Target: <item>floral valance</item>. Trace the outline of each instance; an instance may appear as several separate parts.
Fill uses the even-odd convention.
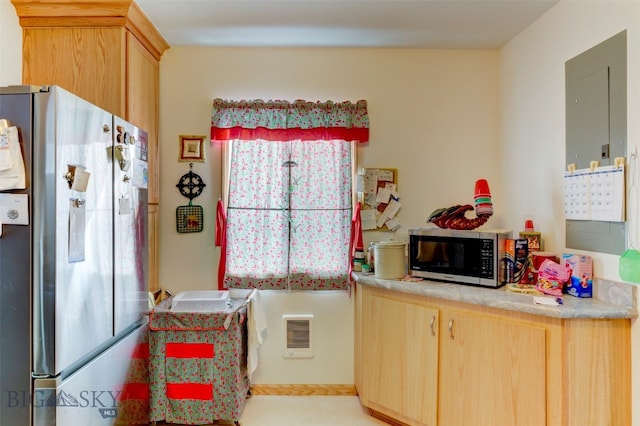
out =
[[[369,123],[366,100],[360,100],[355,103],[349,102],[334,103],[330,101],[324,102],[312,102],[301,100],[293,102],[278,100],[273,101],[253,100],[231,101],[216,98],[213,102],[211,140],[253,140],[258,139],[278,141],[303,140],[341,140],[363,142],[369,142]]]

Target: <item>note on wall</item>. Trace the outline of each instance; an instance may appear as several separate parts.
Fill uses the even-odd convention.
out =
[[[566,219],[573,220],[607,221],[612,222],[625,222],[625,170],[623,165],[617,166],[606,166],[593,169],[583,169],[565,172],[564,179],[564,207]]]
[[[359,199],[362,204],[362,210],[360,212],[363,230],[376,230],[393,231],[400,228],[401,224],[396,216],[401,206],[399,193],[397,191],[397,169],[379,168],[363,168],[358,175],[357,186],[359,195]]]

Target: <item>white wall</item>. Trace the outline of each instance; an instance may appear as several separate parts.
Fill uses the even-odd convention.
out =
[[[627,30],[627,62],[628,152],[633,152],[640,143],[639,115],[640,111],[640,20],[640,1],[563,1],[515,38],[502,51],[501,66],[502,120],[501,174],[512,183],[504,188],[510,208],[507,227],[517,228],[523,215],[533,214],[546,239],[547,248],[555,252],[565,251],[564,235],[562,174],[564,170],[565,147],[564,64],[568,60],[623,30]],[[640,425],[640,361],[639,357],[640,327],[635,320],[632,330],[632,353],[634,425]],[[618,271],[618,256],[585,252],[593,256],[596,276],[620,282]],[[640,246],[637,205],[629,205],[628,218],[635,248]]]
[[[219,251],[213,246],[215,205],[219,190],[219,150],[211,146],[206,164],[195,164],[195,172],[201,174],[208,185],[203,195],[193,201],[204,206],[206,218],[204,233],[178,235],[175,230],[175,207],[187,203],[174,186],[189,167],[177,161],[177,134],[208,134],[211,98],[269,98],[321,100],[368,100],[371,120],[371,144],[360,149],[360,164],[369,167],[398,167],[403,207],[399,215],[403,225],[399,238],[412,226],[420,226],[434,208],[471,201],[473,180],[483,176],[490,180],[496,214],[486,226],[520,229],[525,215],[534,215],[549,250],[564,251],[561,176],[564,165],[564,62],[620,31],[628,29],[628,147],[630,151],[640,143],[639,115],[640,105],[640,54],[640,3],[633,1],[563,1],[512,41],[500,52],[415,51],[386,49],[340,50],[219,49],[171,48],[161,62],[161,284],[173,290],[214,288]],[[351,300],[342,292],[311,296],[298,293],[276,295],[264,292],[271,332],[263,349],[260,367],[253,381],[257,383],[353,383]],[[322,341],[315,360],[283,361],[280,357],[280,316],[284,313],[315,313],[318,338]],[[0,85],[21,84],[21,28],[10,0],[0,0]],[[640,407],[640,325],[633,323],[633,406]],[[618,281],[617,256],[589,253],[594,256],[596,275]],[[629,215],[636,246],[640,246],[638,211],[631,205]],[[634,411],[634,425],[640,425],[640,415]],[[365,240],[387,237],[365,234]]]
[[[21,83],[22,63],[22,32],[15,9],[9,0],[0,0],[0,86],[17,85]]]
[[[200,234],[177,234],[174,209],[189,202],[174,187],[181,175],[188,172],[188,165],[177,162],[178,134],[210,134],[211,100],[216,97],[231,99],[270,99],[335,101],[367,99],[371,126],[369,145],[359,148],[359,166],[397,168],[402,207],[398,215],[403,227],[394,237],[406,239],[407,228],[424,225],[429,214],[437,208],[472,202],[475,179],[486,178],[490,182],[496,214],[485,226],[498,227],[510,209],[503,199],[498,156],[499,138],[499,52],[493,51],[408,50],[396,49],[259,49],[172,47],[161,59],[160,137],[161,141],[160,276],[161,285],[174,291],[215,288],[219,251],[214,245],[215,203],[220,192],[220,153],[218,145],[210,147],[206,164],[195,164],[194,171],[202,176],[208,187],[193,203],[204,206],[205,216],[204,232]],[[269,336],[261,350],[261,363],[252,382],[262,384],[291,383],[324,384],[353,384],[353,306],[348,294],[341,292],[323,294],[263,292],[268,318]],[[284,313],[314,313],[316,356],[311,360],[283,360],[281,318]],[[392,235],[365,233],[365,244],[372,239],[385,239]]]

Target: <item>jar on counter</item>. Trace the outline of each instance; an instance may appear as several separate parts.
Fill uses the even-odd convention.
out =
[[[354,254],[353,265],[353,271],[358,272],[362,271],[362,265],[366,263],[365,257],[365,253],[362,247],[356,249]]]
[[[368,247],[366,259],[366,262],[369,266],[369,271],[371,272],[375,272],[375,242],[370,242]]]
[[[405,242],[389,240],[390,241],[379,242],[375,244],[375,263],[376,261],[375,275],[377,278],[388,279],[398,279],[402,278],[406,275],[405,254]]]
[[[363,264],[364,264],[362,259],[354,259],[353,262],[352,266],[352,270],[355,272],[361,272]]]

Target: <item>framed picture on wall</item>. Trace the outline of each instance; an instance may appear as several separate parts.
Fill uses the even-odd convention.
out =
[[[205,158],[204,141],[206,137],[198,135],[179,135],[179,162],[204,162]]]

